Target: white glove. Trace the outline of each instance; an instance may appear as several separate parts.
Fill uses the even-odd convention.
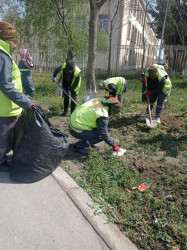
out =
[[[115,152],[113,152],[113,156],[120,156],[124,155],[124,154],[126,151],[127,150],[123,148],[119,148],[119,151]]]
[[[52,76],[51,80],[54,82],[56,81],[56,77]]]

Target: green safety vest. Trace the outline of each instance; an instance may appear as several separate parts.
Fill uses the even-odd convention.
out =
[[[152,64],[155,66],[159,69],[163,70],[164,72],[165,70],[165,69],[163,65],[156,64]]]
[[[20,115],[22,111],[22,108],[9,99],[0,89],[0,117],[10,117]],[[5,54],[9,56],[12,61],[13,66],[12,71],[12,81],[14,85],[15,88],[18,89],[19,92],[22,92],[22,86],[20,72],[18,67],[12,58],[11,54],[10,45],[5,42],[1,40],[0,41],[0,50],[4,52]]]
[[[30,69],[18,69],[22,72],[31,71]]]
[[[76,78],[79,74],[81,72],[80,67],[79,69],[76,65],[75,68],[73,79],[71,84],[71,88],[72,87],[74,83]],[[78,85],[74,90],[76,93],[77,95],[80,89],[81,83],[81,76],[78,84]],[[66,64],[65,62],[62,66],[61,70],[62,80],[62,88],[63,86],[63,70],[66,66]]]
[[[72,129],[78,133],[80,133],[84,131],[85,130],[92,130],[93,128],[97,128],[96,120],[100,117],[108,117],[108,113],[109,107],[107,106],[103,106],[100,102],[98,98],[95,98],[81,105],[75,109],[70,118],[70,122],[69,125]]]
[[[171,91],[172,85],[172,84],[167,73],[163,70],[162,69],[158,69],[158,80],[160,84],[161,79],[165,76],[167,76],[166,81],[166,83],[162,91],[164,91],[162,92],[169,96]],[[147,79],[149,76],[148,70],[146,70],[145,75],[145,83],[147,87]]]
[[[122,95],[125,85],[125,78],[121,77],[114,77],[110,78],[104,81],[104,85],[106,90],[110,92],[113,92],[109,89],[108,85],[110,84],[114,84],[116,86],[117,90],[118,91],[114,94],[118,95]]]

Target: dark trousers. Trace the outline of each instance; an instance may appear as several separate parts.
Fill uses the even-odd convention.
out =
[[[31,97],[35,95],[35,89],[34,84],[32,78],[32,76],[25,77],[23,74],[21,78],[22,80],[22,85],[25,91],[25,94],[31,96]]]
[[[16,124],[18,117],[14,116],[15,117],[0,117],[0,165],[2,165],[7,159],[7,155],[6,155],[12,148],[13,142],[13,138],[14,128]]]
[[[150,105],[151,111],[153,107],[156,101],[157,101],[156,110],[156,117],[159,118],[161,117],[161,113],[162,113],[164,107],[164,103],[167,96],[167,95],[162,92],[154,94],[153,93],[151,94],[150,99]],[[148,113],[148,108],[147,111]]]
[[[69,99],[70,99],[66,94],[64,97],[64,113],[67,113],[68,111],[69,103]],[[76,106],[76,105],[72,100],[71,102],[71,113],[75,110]],[[71,97],[76,101],[77,101],[77,96],[75,92],[73,93],[71,93]]]
[[[77,148],[85,148],[91,146],[100,142],[103,141],[102,137],[99,135],[97,129],[89,130],[85,130],[81,133],[78,133],[73,130],[69,127],[69,131],[72,136],[78,139],[80,139],[80,141],[76,144]]]

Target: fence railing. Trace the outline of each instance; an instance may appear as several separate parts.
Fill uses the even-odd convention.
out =
[[[111,75],[118,75],[139,74],[142,70],[146,68],[150,65],[157,62],[157,56],[159,48],[159,45],[154,45],[143,47],[132,45],[127,46],[118,46],[112,47],[112,51],[110,59],[110,63],[111,67],[108,70],[109,58],[109,50],[101,51],[97,51],[95,61],[95,71],[96,75],[101,74],[107,74],[109,71]],[[161,60],[167,63],[169,67],[169,73],[175,75],[175,74],[187,76],[187,47],[167,45],[162,51]],[[29,49],[34,61],[35,67],[35,72],[42,72],[53,73],[54,69],[62,64],[65,60],[65,58],[62,51],[58,50],[53,50],[51,49],[45,52],[37,49]],[[87,55],[78,54],[74,59],[76,65],[80,67],[82,71],[82,75],[85,76],[88,59]],[[17,62],[20,60],[18,49],[16,55],[14,52],[14,57]]]

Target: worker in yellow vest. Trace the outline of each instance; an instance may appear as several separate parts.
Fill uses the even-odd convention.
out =
[[[141,72],[140,80],[142,84],[142,102],[145,102],[147,100],[145,92],[146,91],[146,87],[144,82],[144,78],[145,72],[143,72],[142,74]],[[154,64],[152,64],[158,68],[156,69],[160,69],[166,72],[167,72],[169,67],[168,68],[168,63],[167,65],[164,61],[163,63]],[[166,99],[165,100],[166,102]]]
[[[98,88],[101,90],[105,90],[109,92],[109,94],[108,98],[111,97],[115,97],[117,96],[119,102],[123,105],[124,99],[124,94],[126,93],[127,87],[127,82],[125,78],[121,77],[112,77],[107,79],[103,81],[102,81],[98,84]]]
[[[160,119],[164,106],[164,104],[166,97],[170,95],[172,84],[168,75],[167,72],[161,69],[154,65],[151,65],[146,71],[144,75],[143,81],[146,89],[145,94],[149,96],[150,100],[150,107],[152,111],[152,109],[156,101],[157,101],[156,109],[156,113],[155,117],[158,124],[162,121]],[[148,109],[147,109],[145,114],[142,115],[142,117],[148,117]]]
[[[69,125],[69,131],[72,136],[80,140],[74,147],[77,152],[83,155],[88,155],[89,152],[88,147],[97,147],[97,143],[104,141],[110,146],[112,147],[115,152],[119,152],[119,147],[109,135],[108,132],[108,121],[109,115],[113,115],[115,112],[119,112],[121,107],[121,103],[117,99],[112,97],[107,100],[95,98],[88,101],[76,108],[74,112],[71,115]]]
[[[81,84],[81,75],[80,77],[81,70],[76,66],[72,60],[68,60],[60,66],[56,68],[54,72],[52,77],[52,81],[55,82],[57,74],[60,72],[62,77],[62,88],[69,94],[62,97],[64,97],[64,112],[60,115],[62,116],[66,116],[68,111],[69,102],[69,98],[68,95],[70,95],[74,99],[75,103],[77,99],[77,95],[79,92]],[[71,113],[73,112],[76,106],[76,105],[72,100],[71,102]]]
[[[9,171],[9,167],[7,153],[12,149],[13,141],[13,136],[14,128],[16,124],[18,117],[21,113],[23,109],[31,109],[34,105],[30,99],[26,95],[22,93],[22,85],[20,72],[18,67],[14,61],[12,57],[12,52],[16,47],[17,40],[17,35],[16,31],[12,25],[6,22],[0,22],[0,171]]]

